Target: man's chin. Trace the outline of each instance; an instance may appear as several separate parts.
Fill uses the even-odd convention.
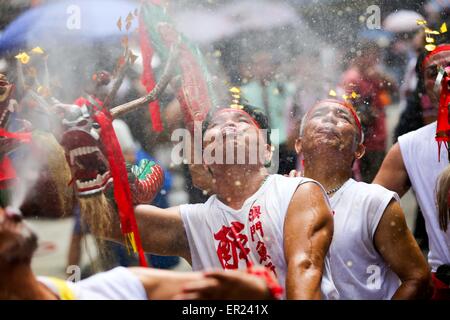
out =
[[[343,152],[347,148],[345,144],[340,141],[340,139],[316,139],[314,145],[312,145],[310,149],[311,149],[313,153],[317,154],[321,154],[339,153]]]

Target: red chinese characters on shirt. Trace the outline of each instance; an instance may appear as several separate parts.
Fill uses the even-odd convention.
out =
[[[253,266],[248,256],[251,250],[246,246],[249,244],[249,237],[244,233],[245,225],[237,221],[233,222],[231,222],[231,226],[222,226],[220,230],[214,234],[214,239],[219,241],[216,252],[223,269],[239,269],[239,260],[245,260],[247,267]],[[264,236],[264,232],[262,222],[260,219],[261,215],[261,206],[252,206],[249,213],[249,229],[251,236],[251,242],[254,246],[256,253],[259,257],[259,263],[271,271],[276,275],[276,268],[272,261],[267,249],[266,245],[263,240]]]
[[[264,232],[263,230],[261,221],[259,221],[254,224],[250,226],[251,237],[253,242],[255,241],[254,236],[258,231],[262,237],[264,237]]]
[[[214,234],[214,238],[219,241],[217,249],[217,255],[221,264],[224,269],[237,269],[239,265],[239,260],[245,260],[248,267],[250,262],[247,257],[250,251],[246,246],[248,239],[247,235],[241,233],[245,226],[241,223],[236,221],[231,223],[231,227],[223,226],[218,232]]]
[[[264,232],[262,223],[260,219],[261,215],[261,206],[252,206],[249,212],[250,231],[251,237],[252,242],[256,242],[256,251],[259,257],[259,264],[261,264],[271,271],[276,275],[276,268],[272,261],[271,262],[271,257],[268,253],[267,247],[263,240],[264,236]]]
[[[255,220],[260,218],[261,213],[260,206],[254,206],[250,209],[249,216],[249,221],[252,222]]]

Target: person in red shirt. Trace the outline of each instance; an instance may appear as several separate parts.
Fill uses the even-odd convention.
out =
[[[364,158],[360,160],[360,168],[363,181],[369,183],[373,180],[384,158],[386,151],[386,142],[387,136],[386,117],[384,108],[391,103],[391,93],[394,88],[394,83],[379,69],[380,49],[376,44],[368,42],[361,45],[361,50],[357,52],[356,56],[352,61],[350,66],[344,73],[341,79],[340,86],[345,92],[346,96],[351,99],[361,119],[365,135],[366,149],[366,154]]]

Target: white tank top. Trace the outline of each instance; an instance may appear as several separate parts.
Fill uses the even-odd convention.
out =
[[[358,182],[350,178],[333,196],[330,200],[334,215],[334,234],[327,259],[330,259],[331,272],[335,287],[339,293],[340,299],[357,299],[372,300],[391,299],[400,285],[400,281],[396,274],[391,270],[374,246],[374,234],[385,210],[392,199],[399,200],[398,195],[378,185]],[[323,288],[322,290],[328,299],[328,293]]]
[[[438,219],[438,213],[436,205],[436,186],[439,175],[446,167],[449,164],[447,151],[443,144],[441,148],[440,163],[438,160],[438,146],[435,140],[436,128],[436,122],[432,123],[419,129],[400,136],[398,140],[403,160],[418,203],[423,213],[429,242],[429,248],[428,261],[434,273],[441,264],[450,264],[450,228],[448,228],[446,233],[440,229]]]
[[[68,290],[70,290],[70,296],[76,300],[147,300],[147,295],[143,285],[139,278],[126,268],[122,267],[117,267],[106,272],[102,272],[75,283],[68,281],[65,282]],[[55,294],[61,298],[61,289],[53,279],[46,277],[38,277],[38,281],[39,281],[46,286]]]
[[[189,243],[193,270],[201,270],[213,268],[232,269],[245,269],[247,265],[246,258],[255,265],[265,266],[272,270],[279,280],[280,285],[284,288],[287,268],[284,253],[284,220],[292,197],[299,185],[308,182],[318,183],[312,180],[304,178],[291,178],[278,175],[270,175],[263,185],[259,188],[257,192],[247,199],[240,210],[233,209],[222,203],[214,194],[204,204],[192,204],[180,206],[180,210]],[[328,265],[323,272],[328,273]]]

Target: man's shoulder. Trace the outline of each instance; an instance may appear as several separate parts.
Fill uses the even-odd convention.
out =
[[[273,174],[269,176],[274,180],[272,181],[283,183],[288,183],[299,184],[307,182],[317,182],[314,180],[309,178],[303,177],[291,177],[283,175],[277,174]]]
[[[214,205],[215,202],[217,197],[216,195],[211,195],[206,201],[202,203],[184,204],[183,204],[179,206],[179,210],[182,215],[187,213],[196,212],[200,212],[209,208]]]
[[[378,203],[381,201],[385,201],[386,198],[398,198],[396,193],[378,184],[361,182],[362,181],[354,181],[354,182],[349,189],[345,190],[346,194],[352,197],[357,197],[366,201],[372,202],[374,201]]]
[[[374,192],[393,192],[381,185],[373,183],[368,183],[360,181],[355,181],[352,192],[358,191],[371,194]]]

